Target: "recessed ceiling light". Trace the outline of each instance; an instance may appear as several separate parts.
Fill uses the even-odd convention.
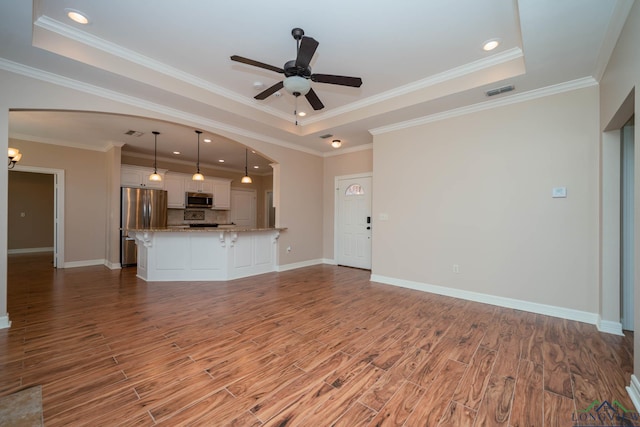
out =
[[[205,138],[203,141],[206,143],[210,143],[212,140],[209,138]]]
[[[342,141],[337,139],[332,141],[331,146],[335,148],[340,148],[342,144],[341,142]]]
[[[306,116],[307,113],[303,111],[302,111],[298,113],[298,116],[302,117]]]
[[[66,12],[68,17],[75,22],[80,24],[85,25],[89,23],[89,18],[84,13],[74,9],[65,9]]]
[[[493,39],[486,41],[483,45],[483,50],[488,51],[489,51],[493,50],[499,46],[500,42],[500,40],[498,39]]]
[[[255,169],[259,169],[259,167],[260,166],[256,165],[252,167]]]
[[[182,153],[178,151],[173,151],[173,154],[178,155],[180,155]]]
[[[219,159],[218,162],[223,163],[226,161],[223,159]]]

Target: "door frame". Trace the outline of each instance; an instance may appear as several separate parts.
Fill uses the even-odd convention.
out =
[[[371,195],[371,201],[373,201],[373,172],[363,172],[363,173],[344,175],[334,177],[334,228],[333,237],[334,241],[333,256],[333,265],[338,265],[338,247],[339,237],[338,233],[339,213],[339,181],[360,178],[371,178],[372,182]],[[371,240],[371,252],[372,252],[373,238]],[[372,254],[371,255],[371,262],[373,259]],[[373,211],[372,213],[372,221],[373,219]]]
[[[55,175],[54,176],[54,245],[53,268],[64,268],[64,204],[65,174],[63,169],[57,169],[31,166],[27,166],[16,164],[12,170],[16,171]]]

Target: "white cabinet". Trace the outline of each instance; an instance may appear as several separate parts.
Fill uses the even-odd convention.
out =
[[[230,186],[231,180],[225,179],[215,178],[211,179],[213,185],[214,205],[212,209],[221,210],[226,210],[230,209],[231,201],[231,191]]]
[[[185,176],[182,174],[178,174],[166,173],[164,180],[164,188],[167,192],[167,208],[185,208]]]
[[[205,181],[193,181],[190,175],[185,175],[185,191],[192,192],[204,193],[208,193],[213,194],[213,183],[210,179],[205,177]]]
[[[163,189],[164,187],[163,181],[150,181],[149,176],[155,171],[151,168],[127,165],[121,165],[121,186],[128,187],[143,187],[148,188]],[[162,177],[166,171],[165,171],[158,170],[158,172]]]

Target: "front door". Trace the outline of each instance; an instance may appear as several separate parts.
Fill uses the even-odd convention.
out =
[[[372,225],[371,216],[371,176],[361,176],[338,179],[336,202],[337,206],[337,222],[336,226],[337,252],[336,261],[340,265],[366,269],[371,269],[371,229]]]

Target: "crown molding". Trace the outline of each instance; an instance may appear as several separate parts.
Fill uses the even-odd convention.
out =
[[[486,101],[468,106],[446,111],[431,115],[369,130],[372,135],[378,135],[395,131],[414,127],[450,118],[466,115],[472,113],[518,103],[575,90],[595,86],[599,83],[592,77],[586,77],[567,82],[508,96],[497,100]]]
[[[368,143],[370,144],[365,144],[352,147],[336,149],[333,151],[325,152],[323,155],[324,158],[338,156],[355,152],[364,151],[373,149],[373,143]]]
[[[116,143],[110,142],[102,146],[90,146],[92,145],[73,143],[68,141],[52,138],[45,138],[31,135],[12,132],[9,132],[9,138],[14,139],[34,142],[51,145],[62,146],[70,148],[80,149],[92,151],[105,152],[109,151],[112,147],[117,146]]]
[[[523,51],[519,48],[513,48],[498,54],[469,63],[399,87],[364,99],[341,107],[338,107],[327,112],[310,118],[305,120],[304,124],[310,124],[342,115],[379,103],[442,83],[451,80],[467,75],[523,57]]]
[[[35,26],[54,33],[66,38],[122,59],[126,61],[159,73],[223,97],[246,106],[257,109],[285,120],[290,120],[290,115],[274,108],[258,104],[251,100],[210,82],[129,49],[103,39],[51,18],[43,14],[34,22]]]
[[[607,65],[615,48],[615,46],[623,28],[632,6],[633,6],[633,0],[617,0],[606,30],[605,36],[599,49],[594,75],[595,80],[599,82],[604,74]]]
[[[214,132],[225,132],[253,139],[274,145],[317,156],[322,156],[321,152],[289,142],[270,137],[200,116],[151,102],[93,85],[75,80],[42,70],[11,61],[0,57],[0,69],[42,81],[93,95],[167,116],[179,122],[185,121],[199,124],[203,127],[208,126]]]

